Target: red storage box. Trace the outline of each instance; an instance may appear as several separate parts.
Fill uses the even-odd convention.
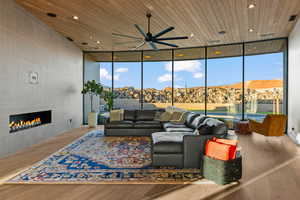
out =
[[[208,140],[206,146],[205,155],[212,158],[225,161],[231,160],[236,158],[236,152],[237,146],[236,144],[237,142],[228,141],[223,139],[215,139],[215,138],[212,140]]]

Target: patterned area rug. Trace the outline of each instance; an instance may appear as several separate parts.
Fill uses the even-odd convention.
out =
[[[151,149],[150,138],[146,137],[105,137],[102,131],[93,131],[88,133],[62,149],[56,152],[47,158],[37,163],[30,168],[5,182],[7,184],[12,184],[17,183],[22,184],[31,183],[29,184],[60,183],[80,184],[89,183],[127,183],[189,183],[200,180],[202,178],[198,170],[169,169],[151,168]]]

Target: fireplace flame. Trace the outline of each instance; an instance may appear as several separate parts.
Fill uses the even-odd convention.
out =
[[[26,121],[20,120],[22,121],[14,122],[14,121],[9,124],[10,131],[11,130],[16,130],[20,129],[27,128],[39,125],[40,123],[41,125],[41,119],[38,117],[34,119],[30,121],[31,120]]]

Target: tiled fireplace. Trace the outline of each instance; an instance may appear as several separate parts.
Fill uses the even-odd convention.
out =
[[[27,113],[12,115],[9,116],[9,132],[12,133],[26,129],[27,129],[51,123],[51,110],[46,111],[36,112],[31,113]]]

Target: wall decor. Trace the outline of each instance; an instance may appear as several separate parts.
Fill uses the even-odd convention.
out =
[[[38,77],[38,73],[36,72],[30,72],[29,75],[29,83],[32,84],[38,84],[39,80]]]

